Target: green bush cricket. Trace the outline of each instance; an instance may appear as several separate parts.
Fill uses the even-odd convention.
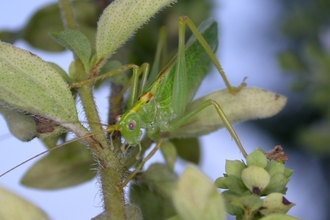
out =
[[[227,79],[221,66],[214,53],[217,47],[217,23],[211,20],[205,21],[198,30],[190,19],[182,15],[179,19],[179,51],[177,56],[173,58],[170,62],[159,74],[156,79],[145,88],[142,82],[142,88],[138,90],[143,92],[137,101],[133,97],[137,97],[137,80],[133,80],[131,88],[131,97],[128,102],[128,111],[118,118],[118,122],[114,125],[110,125],[106,130],[108,131],[119,130],[130,147],[140,145],[141,128],[145,128],[149,137],[157,143],[161,137],[161,132],[171,132],[187,122],[195,115],[208,106],[213,105],[217,111],[220,118],[222,120],[244,155],[245,152],[235,131],[225,115],[219,104],[212,100],[208,100],[192,111],[185,112],[186,105],[191,101],[205,76],[210,63],[212,60],[216,67],[223,78],[230,93],[234,95],[244,87],[246,83],[243,83],[237,88],[231,86]],[[195,36],[190,39],[185,46],[185,24],[189,26]],[[137,79],[139,71],[145,75],[141,78],[145,79],[148,72],[137,67],[133,67],[133,78]],[[78,87],[87,82],[80,82],[72,86]],[[154,78],[152,74],[150,78]]]
[[[180,127],[201,111],[208,106],[213,105],[239,147],[241,151],[246,154],[237,135],[231,124],[226,117],[219,104],[211,100],[206,101],[196,109],[189,112],[185,112],[186,105],[191,101],[207,72],[211,60],[215,65],[225,82],[228,89],[234,96],[245,84],[243,83],[237,88],[231,86],[226,77],[214,53],[217,47],[217,23],[210,20],[204,22],[198,30],[189,18],[183,16],[179,18],[179,49],[178,54],[160,73],[156,78],[151,74],[150,78],[155,78],[150,84],[150,79],[146,88],[142,87],[139,91],[143,91],[138,100],[135,100],[137,96],[137,80],[132,83],[130,96],[128,106],[129,110],[120,117],[115,125],[110,125],[104,132],[120,131],[127,143],[131,146],[140,145],[141,132],[141,128],[145,128],[149,137],[156,142],[160,142],[161,138],[161,132],[170,132]],[[119,73],[129,68],[133,68],[133,77],[137,78],[139,74],[143,71],[143,79],[147,78],[148,71],[143,70],[135,65],[127,65],[126,69],[122,67],[119,71],[115,71],[105,76],[98,76],[101,78]],[[190,38],[185,47],[185,26],[187,23],[195,37]],[[71,85],[71,87],[79,87],[88,82],[82,82]],[[87,137],[85,136],[70,141],[70,142]],[[97,80],[97,77],[91,80]],[[87,136],[92,136],[92,133]],[[160,144],[156,146],[160,147]]]

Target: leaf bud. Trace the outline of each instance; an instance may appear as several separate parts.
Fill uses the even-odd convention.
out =
[[[263,205],[260,209],[259,212],[265,216],[276,213],[282,213],[284,214],[288,212],[290,208],[294,206],[296,204],[289,201],[280,193],[270,193],[263,201]]]
[[[266,187],[270,181],[270,176],[266,170],[260,167],[255,165],[251,165],[244,169],[242,172],[241,178],[246,187],[254,194],[260,195],[261,193]]]
[[[256,149],[250,154],[246,157],[247,165],[249,166],[254,165],[258,166],[262,168],[265,168],[267,165],[267,161],[268,161],[266,156],[262,149]]]

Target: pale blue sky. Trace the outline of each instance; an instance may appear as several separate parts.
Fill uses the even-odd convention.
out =
[[[285,90],[288,80],[284,80],[276,61],[276,53],[281,47],[279,39],[280,35],[273,28],[276,23],[276,17],[280,11],[276,1],[266,2],[262,0],[248,1],[236,0],[218,2],[213,16],[218,20],[220,29],[220,42],[218,56],[232,84],[237,85],[241,83],[244,77],[248,77],[247,82],[249,86],[257,86],[277,92]],[[94,180],[76,187],[54,191],[39,191],[19,185],[19,180],[23,173],[31,166],[33,162],[23,166],[0,179],[0,185],[5,187],[19,194],[38,205],[53,219],[90,219],[102,211],[98,193],[99,191],[97,181]],[[312,182],[313,178],[303,176],[311,170],[317,178],[320,174],[317,167],[312,165],[316,163],[312,160],[298,166],[289,160],[288,166],[292,165],[295,172],[289,185],[289,189],[286,197],[298,205],[289,212],[294,216],[306,219],[315,219],[316,214],[323,206],[317,203],[316,190],[321,187]],[[213,181],[224,173],[225,159],[243,159],[227,131],[223,129],[208,135],[204,136],[200,139],[205,143],[201,168]],[[0,29],[13,29],[20,28],[37,8],[54,1],[46,0],[22,1],[15,1],[14,7],[10,1],[0,1]],[[0,141],[0,174],[26,159],[44,150],[36,139],[27,144],[23,144],[12,137]],[[243,144],[248,152],[252,152],[257,147],[263,147],[266,151],[281,143],[264,136],[262,132],[253,127],[242,124],[235,126]],[[34,53],[46,60],[60,64],[66,70],[71,60],[71,54],[67,52],[54,55],[38,50],[33,50]],[[202,96],[209,92],[223,87],[223,83],[218,75],[214,74],[206,78],[197,96]],[[107,107],[102,96],[97,98],[100,112],[104,114]],[[0,116],[0,135],[8,134],[8,130],[4,124],[3,118]],[[20,40],[16,45],[25,49],[32,49]],[[184,163],[178,163],[178,171],[182,172]],[[159,155],[151,161],[163,159]]]

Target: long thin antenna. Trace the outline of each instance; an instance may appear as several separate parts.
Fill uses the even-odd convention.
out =
[[[74,142],[78,140],[79,140],[96,135],[96,134],[106,132],[110,132],[114,130],[119,130],[119,127],[117,126],[108,126],[105,130],[88,134],[84,136],[76,138],[59,145],[55,146],[52,148],[44,151],[26,160],[10,169],[5,172],[1,174],[0,173],[0,178],[12,171],[23,165],[28,162],[42,155],[55,149],[59,148],[63,146]]]
[[[0,175],[0,178],[5,175],[19,167],[24,164],[44,154],[52,150],[61,146],[61,145],[57,146],[56,146],[52,148],[42,152],[26,160],[10,169]]]

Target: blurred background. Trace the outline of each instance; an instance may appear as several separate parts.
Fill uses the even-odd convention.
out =
[[[235,126],[243,144],[249,154],[258,146],[269,152],[275,145],[282,145],[289,159],[285,165],[295,171],[289,183],[286,198],[297,205],[290,210],[290,215],[303,219],[330,219],[329,203],[330,165],[330,149],[328,145],[330,138],[329,110],[330,102],[330,30],[329,26],[330,14],[330,0],[324,0],[249,1],[237,0],[209,1],[195,0],[181,0],[179,3],[158,13],[152,21],[139,31],[118,53],[115,57],[127,57],[121,63],[133,62],[139,64],[146,62],[152,63],[157,41],[158,29],[165,24],[169,31],[169,54],[174,54],[177,50],[177,18],[181,15],[188,15],[197,25],[206,18],[213,17],[219,22],[219,46],[217,55],[231,83],[238,86],[246,76],[248,86],[258,87],[282,94],[289,98],[288,104],[282,112],[273,118],[243,123]],[[72,59],[72,54],[59,46],[48,36],[46,32],[63,30],[55,1],[47,0],[17,1],[14,4],[4,0],[0,4],[0,39],[14,44],[19,47],[29,50],[46,60],[56,62],[66,71]],[[53,219],[88,219],[97,215],[102,211],[96,179],[75,187],[52,191],[45,191],[28,188],[19,184],[20,178],[34,162],[31,162],[0,178],[0,186],[5,187],[38,205]],[[202,170],[213,180],[224,174],[225,159],[243,159],[229,133],[223,129],[200,138],[202,146],[200,165]],[[25,144],[20,142],[10,135],[4,120],[0,116],[0,174],[45,149],[37,139]],[[96,22],[100,12],[108,3],[106,0],[76,1],[75,6],[81,30],[88,36],[93,37]],[[224,84],[216,71],[212,71],[205,79],[196,97],[200,97],[214,90],[223,88]],[[96,94],[99,110],[105,123],[108,105],[107,99],[109,92],[107,88],[102,87]],[[177,169],[180,174],[187,163],[180,159]],[[163,160],[158,154],[150,163]]]

